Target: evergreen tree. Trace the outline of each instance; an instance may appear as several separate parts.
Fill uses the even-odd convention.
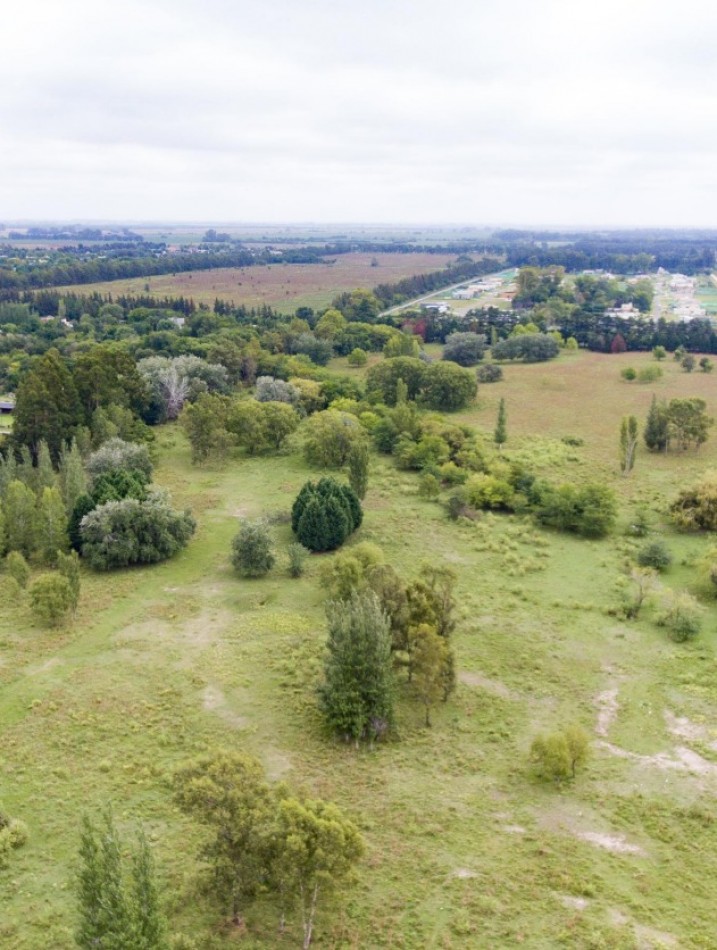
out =
[[[325,669],[325,681],[320,691],[321,708],[330,727],[345,739],[358,743],[361,739],[378,737],[393,723],[394,689],[389,621],[373,591],[353,592],[350,600],[330,602],[327,608],[329,631]]]
[[[635,457],[638,440],[638,425],[635,416],[631,415],[622,419],[620,434],[620,461],[622,474],[627,476],[634,466]]]
[[[667,448],[668,440],[668,420],[666,410],[664,404],[658,404],[656,396],[653,396],[647,419],[643,436],[648,449],[651,451],[663,451]]]
[[[10,451],[4,456],[0,453],[0,501],[4,498],[8,486],[12,481],[19,480],[17,469],[18,468],[14,453]]]
[[[13,416],[13,430],[12,441],[17,446],[27,446],[35,458],[42,439],[47,442],[53,460],[58,460],[63,443],[72,437],[75,430],[83,421],[82,409],[73,379],[63,359],[57,349],[52,348],[41,357],[21,380],[17,390],[15,409]]]
[[[326,545],[326,541],[329,531],[328,522],[324,506],[317,496],[313,496],[306,503],[297,525],[296,534],[300,543],[310,551],[321,552],[329,549]]]
[[[47,487],[43,489],[40,501],[38,518],[39,532],[38,540],[44,562],[50,564],[55,564],[58,551],[66,551],[68,547],[67,518],[65,507],[59,489]]]
[[[362,522],[363,514],[360,502],[356,494],[350,486],[342,485],[333,478],[323,478],[316,483],[308,482],[303,486],[292,507],[292,527],[299,541],[311,551],[328,551],[339,547],[346,539]]]
[[[507,418],[505,406],[505,400],[501,398],[499,405],[497,420],[494,435],[494,440],[499,448],[507,441]]]
[[[76,552],[81,552],[83,541],[80,528],[83,517],[95,509],[96,505],[92,497],[86,494],[81,494],[76,501],[69,519],[68,526],[68,533],[71,546]]]
[[[137,849],[133,855],[132,864],[133,897],[131,909],[133,939],[132,950],[158,950],[165,946],[165,923],[159,907],[159,898],[153,857],[144,831],[141,829],[138,836]]]
[[[324,510],[327,526],[324,542],[324,550],[334,550],[342,545],[352,530],[351,521],[346,506],[338,496],[330,495],[324,503]]]
[[[368,445],[364,442],[357,442],[351,447],[348,460],[349,472],[349,482],[351,487],[359,499],[364,499],[368,485],[369,457],[369,450]]]

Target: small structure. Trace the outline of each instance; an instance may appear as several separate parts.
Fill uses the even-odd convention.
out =
[[[0,415],[9,415],[14,411],[15,405],[14,401],[6,398],[0,398]]]

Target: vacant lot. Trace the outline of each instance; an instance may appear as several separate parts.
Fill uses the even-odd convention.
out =
[[[714,650],[717,609],[699,584],[697,560],[710,544],[706,538],[676,534],[665,521],[665,507],[679,486],[717,461],[717,433],[698,453],[655,457],[641,451],[631,478],[618,476],[615,458],[620,417],[633,411],[642,421],[653,390],[662,396],[703,395],[714,412],[715,379],[666,365],[664,379],[648,388],[620,380],[619,369],[649,356],[577,354],[546,365],[506,367],[504,382],[481,388],[477,408],[458,417],[491,433],[500,396],[508,404],[508,456],[520,458],[556,482],[599,479],[620,489],[620,524],[612,538],[594,542],[536,529],[526,518],[487,515],[475,523],[449,523],[441,505],[417,498],[417,477],[375,456],[360,539],[375,541],[407,578],[425,557],[457,571],[460,623],[455,635],[460,687],[427,730],[415,704],[401,706],[398,739],[371,752],[345,748],[324,734],[316,713],[314,692],[325,634],[320,569],[332,556],[312,557],[306,577],[291,581],[285,569],[288,526],[276,525],[280,564],[264,581],[239,580],[230,571],[227,552],[239,517],[286,512],[309,471],[297,452],[266,459],[233,458],[223,465],[192,468],[185,439],[173,425],[159,429],[157,481],[198,516],[199,533],[179,558],[159,566],[104,575],[86,573],[77,620],[53,633],[35,628],[23,603],[4,601],[0,622],[0,797],[7,811],[29,823],[30,840],[0,875],[0,943],[21,950],[72,947],[73,905],[70,888],[81,814],[112,800],[120,826],[129,833],[141,819],[150,834],[163,884],[171,931],[199,938],[214,932],[217,947],[295,947],[299,929],[293,920],[287,935],[278,935],[275,918],[260,902],[251,909],[247,935],[226,934],[194,888],[199,831],[172,806],[168,776],[179,761],[215,745],[247,750],[261,758],[269,775],[338,802],[362,827],[368,847],[356,884],[339,909],[320,915],[316,946],[413,948],[714,948],[714,884],[717,874],[717,663]],[[699,593],[706,607],[703,634],[691,645],[674,644],[655,623],[652,607],[628,624],[607,613],[619,600],[620,581],[640,542],[624,536],[625,527],[638,501],[649,506],[655,534],[664,538],[675,558],[663,584]],[[579,722],[593,737],[591,761],[564,790],[536,783],[528,766],[528,750],[535,733]],[[584,439],[584,445],[565,445],[563,435]]]
[[[227,268],[205,271],[182,272],[174,274],[73,286],[62,289],[79,293],[99,292],[103,294],[150,294],[157,297],[181,295],[211,306],[217,298],[240,305],[254,307],[266,304],[283,312],[293,312],[299,306],[326,307],[338,293],[359,288],[369,289],[380,283],[391,283],[407,277],[439,270],[455,258],[451,255],[419,253],[412,254],[384,253],[376,254],[350,253],[332,258],[321,264],[277,264],[244,268]]]

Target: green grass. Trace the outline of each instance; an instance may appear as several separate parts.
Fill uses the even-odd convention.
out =
[[[440,505],[417,498],[417,477],[374,458],[364,524],[356,539],[375,541],[406,577],[424,560],[450,564],[458,573],[459,624],[455,636],[460,684],[427,731],[420,708],[403,701],[399,711],[399,739],[372,752],[345,748],[324,734],[313,700],[325,634],[320,569],[330,555],[311,557],[305,577],[292,581],[286,571],[287,525],[274,527],[281,559],[264,581],[239,580],[229,570],[229,545],[239,516],[286,512],[309,471],[297,454],[265,459],[232,458],[225,465],[193,468],[182,433],[174,427],[159,429],[157,481],[197,514],[200,530],[185,552],[167,564],[105,576],[86,573],[77,619],[59,632],[35,628],[26,607],[0,585],[0,800],[9,813],[28,822],[31,838],[0,874],[0,944],[23,950],[72,947],[72,878],[80,815],[112,800],[120,827],[128,833],[142,820],[150,834],[165,891],[170,930],[228,946],[294,947],[300,928],[280,938],[270,906],[258,904],[248,914],[248,936],[230,935],[194,887],[200,831],[172,805],[169,775],[181,760],[217,744],[246,750],[261,758],[270,776],[337,802],[360,824],[368,845],[356,885],[339,905],[319,913],[317,947],[658,947],[670,937],[682,948],[714,947],[713,885],[717,871],[717,754],[712,748],[717,701],[716,606],[707,602],[703,634],[691,645],[675,645],[654,624],[650,607],[629,625],[607,613],[617,602],[620,571],[639,545],[621,533],[636,503],[645,502],[676,559],[663,583],[697,590],[693,562],[709,544],[704,538],[677,535],[662,521],[666,503],[681,484],[717,461],[717,436],[696,455],[657,457],[641,453],[629,480],[617,474],[616,447],[620,416],[634,411],[642,421],[654,388],[621,382],[619,370],[648,357],[576,355],[547,366],[505,367],[505,381],[481,388],[477,406],[457,418],[492,432],[500,396],[508,403],[508,449],[557,482],[600,478],[617,487],[621,501],[620,529],[608,540],[591,542],[539,530],[527,519],[487,515],[475,523],[450,523]],[[532,737],[574,720],[595,736],[591,759],[572,786],[560,790],[535,783],[527,766]],[[669,362],[655,389],[660,395],[704,394],[713,408],[709,377],[683,374]],[[579,836],[604,834],[635,850],[615,853]],[[617,702],[602,739],[594,731],[612,689]],[[667,710],[692,730],[689,738],[673,734]],[[692,770],[674,767],[682,748],[693,752]],[[583,447],[565,446],[563,435],[583,437]]]

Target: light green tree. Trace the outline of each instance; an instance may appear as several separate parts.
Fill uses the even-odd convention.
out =
[[[38,543],[39,533],[39,522],[35,496],[32,490],[16,479],[9,484],[6,490],[3,508],[6,520],[6,544],[9,551],[19,551],[24,557],[29,558],[35,550]]]
[[[638,425],[636,417],[633,415],[623,417],[621,424],[620,435],[620,461],[622,474],[626,476],[632,471],[634,465],[638,440]]]
[[[45,626],[54,627],[60,625],[73,607],[73,595],[68,579],[60,574],[54,573],[39,576],[32,584],[29,590],[31,608],[38,619]]]
[[[277,888],[288,902],[292,897],[299,903],[303,929],[303,950],[308,950],[311,944],[317,911],[322,899],[332,892],[342,892],[354,867],[364,850],[361,836],[355,824],[345,817],[333,803],[285,798],[279,802],[277,821],[277,842],[274,872]]]
[[[47,564],[54,565],[56,561],[58,551],[66,551],[69,546],[67,530],[68,521],[65,506],[58,488],[45,487],[42,492],[39,508],[39,541],[43,559]]]

